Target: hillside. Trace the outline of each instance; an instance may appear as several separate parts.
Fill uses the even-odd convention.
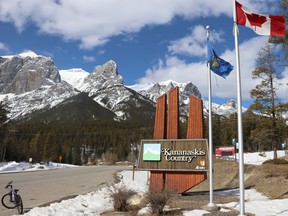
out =
[[[41,122],[49,123],[50,122],[59,122],[57,123],[73,122],[96,121],[96,120],[107,121],[113,121],[116,116],[113,112],[101,106],[97,103],[90,97],[89,97],[87,93],[79,93],[79,94],[71,97],[65,100],[61,103],[50,109],[37,111],[32,114],[34,115],[26,115],[26,117],[21,119],[22,122],[36,123]]]

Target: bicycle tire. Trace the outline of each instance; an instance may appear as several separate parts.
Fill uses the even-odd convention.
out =
[[[18,193],[15,198],[17,209],[17,210],[19,214],[23,214],[23,202],[21,197]]]
[[[10,209],[14,209],[17,205],[16,206],[15,201],[12,201],[11,198],[10,193],[6,193],[8,194],[4,194],[1,200],[2,205],[7,208]]]

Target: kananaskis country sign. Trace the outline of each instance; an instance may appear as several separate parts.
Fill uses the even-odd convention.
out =
[[[166,140],[142,140],[139,153],[138,168],[140,170],[148,170],[183,171],[208,171],[208,147],[206,139],[180,139],[170,140],[164,139]]]

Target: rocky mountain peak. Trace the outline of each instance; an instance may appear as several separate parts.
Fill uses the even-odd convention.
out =
[[[231,107],[235,109],[237,108],[237,104],[235,100],[231,99],[229,100],[225,103],[221,105],[224,106]]]
[[[212,111],[213,112],[223,116],[228,117],[232,114],[237,112],[237,104],[235,100],[233,99],[231,99],[229,100],[223,104],[219,105],[217,104],[213,104]],[[243,108],[243,110],[247,110],[245,109]]]
[[[102,65],[98,66],[95,67],[91,74],[100,77],[98,76],[102,76],[106,78],[107,79],[113,78],[117,78],[120,82],[121,79],[121,85],[123,82],[123,80],[121,76],[119,76],[118,72],[118,68],[116,63],[113,61],[111,60]]]
[[[191,82],[189,82],[184,86],[183,91],[186,95],[193,95],[199,98],[201,98],[201,94],[197,87]]]
[[[61,81],[58,69],[55,67],[53,62],[51,58],[40,56],[31,51],[27,51],[15,56],[5,56],[1,58],[0,65],[0,92],[5,93],[12,93],[19,94],[31,91],[39,88],[45,85],[53,85],[53,84]]]
[[[25,51],[17,55],[24,58],[26,57],[35,58],[39,57],[43,57],[44,56],[40,56],[38,55],[34,52],[30,50],[25,50]]]
[[[92,72],[84,79],[82,87],[79,89],[82,91],[89,92],[90,96],[96,93],[99,89],[105,88],[117,85],[123,85],[123,80],[122,76],[118,74],[118,70],[117,65],[114,61],[111,60],[100,66],[96,66]]]

